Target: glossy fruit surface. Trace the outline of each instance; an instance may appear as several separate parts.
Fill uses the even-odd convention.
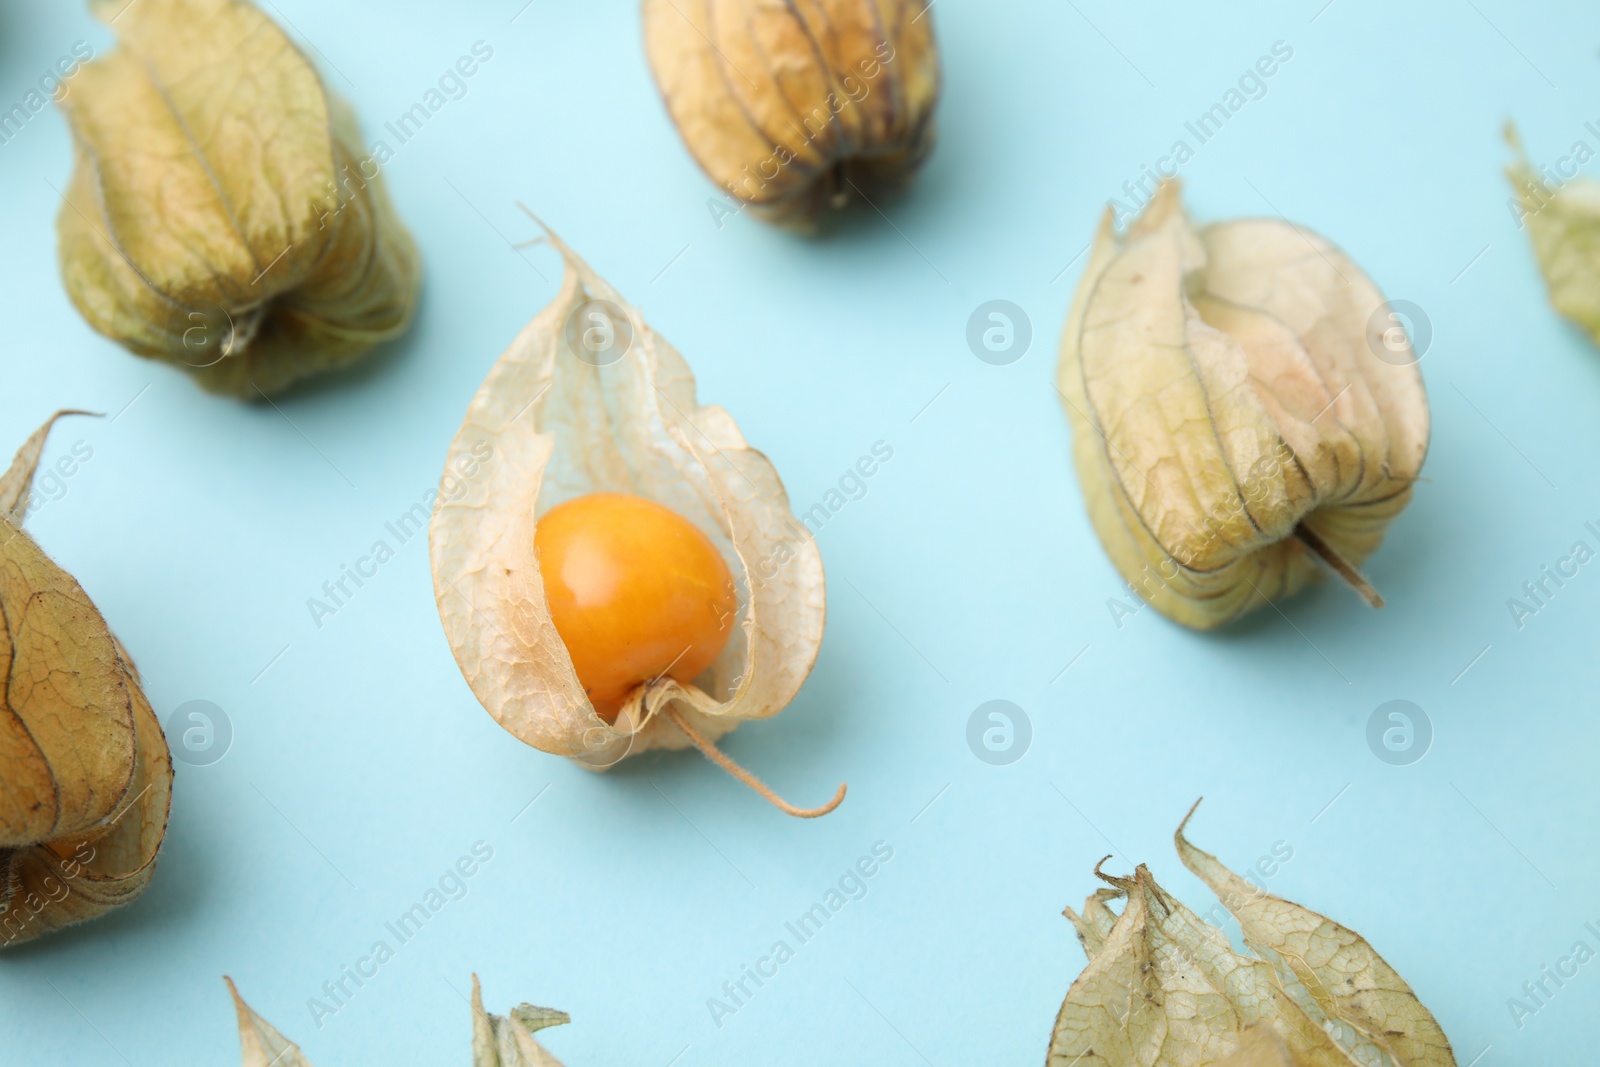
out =
[[[731,572],[716,547],[700,529],[671,509],[641,497],[618,493],[593,493],[561,503],[538,520],[534,540],[552,620],[571,657],[577,675],[600,717],[612,722],[629,695],[638,685],[665,675],[687,684],[717,660],[731,635],[738,619],[738,602]]]

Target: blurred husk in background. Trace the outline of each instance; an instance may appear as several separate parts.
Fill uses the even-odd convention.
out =
[[[272,394],[298,379],[347,364],[408,327],[416,302],[421,270],[416,246],[390,206],[379,172],[388,155],[363,150],[353,110],[332,92],[281,29],[253,5],[235,0],[91,0],[91,7],[118,34],[118,48],[79,71],[72,93],[61,99],[77,146],[74,172],[56,221],[62,273],[70,297],[92,327],[137,354],[178,366],[210,391],[247,399]]]
[[[707,174],[730,196],[768,220],[799,231],[814,231],[824,217],[857,196],[869,200],[908,185],[936,143],[934,113],[940,87],[940,66],[928,6],[920,0],[816,0],[802,4],[777,4],[756,0],[644,0],[644,25],[648,56],[664,101],[688,148]]]

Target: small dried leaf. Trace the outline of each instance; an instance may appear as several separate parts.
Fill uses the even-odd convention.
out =
[[[70,297],[93,327],[138,354],[178,365],[211,391],[250,397],[279,390],[298,378],[349,362],[380,341],[400,335],[410,321],[420,275],[415,246],[391,209],[375,164],[366,157],[352,111],[326,89],[313,67],[273,21],[244,0],[94,0],[93,8],[118,34],[119,48],[82,68],[63,104],[78,144],[75,171],[57,222],[63,274]]]
[[[1064,909],[1064,915],[1072,922],[1087,957],[1091,959],[1100,952],[1115,923],[1117,916],[1109,907],[1109,902],[1123,898],[1122,890],[1102,887],[1087,899],[1082,916],[1072,911],[1071,907]]]
[[[1247,945],[1277,968],[1280,983],[1309,1016],[1325,1026],[1358,1063],[1389,1062],[1407,1067],[1454,1067],[1451,1045],[1437,1022],[1400,975],[1357,933],[1315,912],[1262,891],[1225,868],[1215,857],[1196,848],[1184,837],[1182,825],[1174,837],[1181,862],[1206,883],[1238,921]]]
[[[510,1018],[486,1013],[483,1008],[478,977],[474,973],[471,1006],[473,1024],[472,1047],[472,1067],[562,1067],[561,1063],[540,1046],[531,1034],[541,1029],[570,1022],[566,1013],[524,1004],[512,1010]],[[287,1039],[243,1001],[231,979],[225,977],[237,1014],[242,1054],[242,1067],[312,1067],[299,1048]]]
[[[173,768],[161,727],[141,688],[130,659],[78,583],[54,564],[19,526],[44,440],[55,417],[25,443],[10,470],[0,480],[0,948],[99,915],[140,895],[153,877],[155,857],[166,832]]]
[[[1253,956],[1237,954],[1221,931],[1204,922],[1162,890],[1142,864],[1131,879],[1098,874],[1113,887],[1090,896],[1081,917],[1067,908],[1089,960],[1071,987],[1056,1020],[1046,1063],[1054,1067],[1455,1067],[1449,1044],[1409,988],[1360,938],[1329,920],[1263,893],[1187,843],[1180,827],[1175,838],[1184,863],[1211,886],[1240,921]],[[1109,903],[1124,898],[1121,914],[1112,913]]]
[[[569,1023],[570,1019],[565,1013],[524,1003],[513,1010],[508,1018],[487,1013],[483,1009],[479,979],[474,973],[472,1001],[473,1025],[473,1067],[562,1067],[561,1063],[534,1040],[533,1033],[546,1027]]]
[[[25,519],[32,481],[37,469],[49,433],[57,420],[68,415],[94,415],[87,411],[63,410],[55,413],[24,442],[15,455],[11,466],[0,478],[0,515],[16,527],[20,527]]]
[[[820,215],[853,197],[906,185],[932,150],[935,138],[933,115],[939,91],[940,71],[928,7],[922,0],[816,0],[780,5],[760,0],[645,0],[643,13],[647,52],[662,96],[689,149],[709,176],[731,195],[775,222],[808,229]]]
[[[296,1045],[289,1041],[245,1003],[240,996],[231,978],[225,977],[237,1014],[242,1056],[242,1067],[312,1067]]]
[[[781,482],[767,458],[747,445],[727,411],[697,403],[693,376],[682,358],[624,299],[553,235],[566,266],[558,297],[530,322],[489,372],[452,444],[429,532],[435,590],[446,634],[462,672],[483,706],[502,726],[530,745],[598,769],[652,748],[685,748],[691,743],[664,712],[670,707],[711,741],[745,721],[774,715],[790,702],[808,674],[819,649],[824,619],[824,581],[820,555],[807,529],[793,517]],[[692,686],[663,677],[637,690],[611,725],[596,715],[549,614],[533,538],[536,519],[563,500],[600,490],[633,494],[664,504],[698,526],[722,552],[740,590],[740,624],[719,659]],[[600,360],[576,339],[598,314],[617,341]]]
[[[1388,524],[1408,502],[1427,450],[1429,416],[1422,381],[1408,343],[1397,343],[1381,292],[1341,251],[1314,233],[1280,220],[1238,220],[1196,229],[1183,214],[1177,182],[1167,182],[1121,238],[1106,212],[1063,334],[1058,386],[1074,429],[1074,454],[1085,501],[1099,537],[1124,579],[1163,614],[1190,627],[1213,628],[1319,578],[1318,555],[1359,586],[1354,568],[1377,548]]]
[[[1536,256],[1547,283],[1552,304],[1562,314],[1586,330],[1600,344],[1600,182],[1588,179],[1573,180],[1552,189],[1537,175],[1524,156],[1514,129],[1508,126],[1506,135],[1519,156],[1506,170],[1521,204],[1519,222],[1526,225]]]

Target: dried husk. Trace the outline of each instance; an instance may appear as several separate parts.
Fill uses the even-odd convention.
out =
[[[599,770],[650,748],[686,748],[691,742],[666,713],[670,708],[710,742],[747,720],[775,715],[794,697],[816,660],[824,625],[825,589],[820,553],[804,526],[792,516],[782,484],[767,457],[748,446],[727,411],[697,403],[694,380],[685,361],[618,293],[552,234],[566,266],[560,292],[514,339],[478,391],[452,444],[429,532],[435,590],[445,631],[460,668],[481,703],[503,727],[530,745]],[[664,504],[698,526],[720,550],[738,586],[740,621],[721,656],[692,686],[664,677],[636,690],[611,725],[600,718],[589,701],[551,619],[533,546],[535,521],[557,503],[600,490],[633,494]],[[633,339],[619,359],[603,366],[575,354],[569,325],[593,300],[604,301],[627,318],[615,328]],[[476,478],[455,477],[485,455],[492,455]]]
[[[1326,239],[1279,219],[1244,219],[1195,228],[1183,213],[1178,182],[1167,182],[1120,238],[1106,211],[1065,327],[1057,384],[1074,430],[1074,460],[1089,513],[1102,544],[1127,583],[1162,614],[1192,628],[1213,628],[1320,578],[1319,556],[1359,588],[1365,584],[1354,569],[1378,548],[1387,527],[1409,501],[1428,448],[1429,414],[1423,383],[1407,340],[1397,341],[1381,292],[1353,262]]]
[[[852,197],[906,186],[933,148],[940,70],[928,5],[920,0],[816,0],[787,4],[755,0],[644,0],[643,13],[647,52],[660,92],[687,146],[706,173],[729,194],[771,221],[805,229]]]
[[[298,1046],[291,1042],[244,1002],[231,978],[225,976],[224,980],[228,986],[236,1012],[241,1045],[242,1067],[312,1067]]]
[[[571,1021],[565,1013],[524,1003],[512,1010],[508,1017],[484,1012],[478,976],[474,973],[471,1006],[473,1018],[472,1067],[562,1067],[560,1061],[543,1049],[532,1036],[537,1030]],[[301,1051],[243,1001],[231,979],[225,978],[237,1013],[242,1055],[242,1067],[312,1067]]]
[[[1238,921],[1250,955],[1236,954],[1224,933],[1198,917],[1160,887],[1142,864],[1130,879],[1095,872],[1112,886],[1089,897],[1081,915],[1067,908],[1089,962],[1069,990],[1056,1021],[1047,1058],[1048,1067],[1455,1067],[1451,1046],[1435,1020],[1397,973],[1357,934],[1319,914],[1264,892],[1232,873],[1184,838],[1187,817],[1174,836],[1181,860],[1210,887]],[[1117,898],[1126,901],[1120,915],[1108,906]]]
[[[1552,188],[1538,176],[1527,161],[1514,128],[1507,127],[1507,137],[1517,153],[1517,159],[1506,169],[1520,204],[1519,222],[1527,228],[1539,266],[1546,280],[1552,305],[1563,315],[1587,331],[1595,342],[1600,344],[1600,183],[1591,179],[1577,179]]]
[[[155,859],[166,830],[171,795],[172,763],[161,727],[142,689],[130,658],[77,582],[52,562],[22,528],[33,478],[47,435],[58,413],[26,441],[0,482],[0,784],[0,948],[28,941],[53,930],[96,917],[139,896],[153,879]]]
[[[92,7],[118,33],[119,47],[81,69],[62,104],[73,129],[77,162],[57,223],[62,273],[70,297],[92,327],[135,353],[180,367],[209,391],[250,398],[279,391],[299,378],[344,365],[407,329],[416,300],[421,271],[415,245],[391,208],[377,165],[363,150],[353,111],[332,92],[281,29],[253,5],[239,0],[96,0]]]
[[[483,1010],[479,978],[474,973],[472,998],[473,1028],[473,1067],[562,1067],[561,1063],[534,1039],[533,1034],[542,1029],[571,1022],[566,1013],[524,1003],[513,1009],[508,1016],[492,1015]]]

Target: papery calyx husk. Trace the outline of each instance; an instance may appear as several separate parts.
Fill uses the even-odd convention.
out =
[[[156,856],[167,829],[173,768],[164,735],[128,655],[80,585],[48,558],[21,526],[29,508],[31,485],[51,425],[61,412],[29,437],[0,481],[0,949],[100,915],[139,896],[152,881]]]
[[[1181,861],[1211,889],[1239,924],[1248,955],[1235,952],[1225,934],[1190,911],[1158,885],[1143,864],[1128,878],[1095,873],[1110,885],[1087,898],[1082,914],[1066,908],[1089,961],[1067,993],[1052,1034],[1046,1067],[1455,1067],[1452,1049],[1440,1026],[1404,981],[1357,933],[1315,912],[1262,891],[1189,843],[1183,833],[1194,809],[1174,836]],[[1123,900],[1120,914],[1109,905]]]
[[[1109,209],[1103,218],[1064,331],[1057,384],[1074,430],[1075,461],[1087,508],[1101,542],[1128,585],[1163,614],[1190,627],[1212,628],[1308,585],[1327,565],[1377,605],[1382,601],[1355,569],[1379,546],[1388,525],[1409,502],[1428,448],[1429,410],[1416,356],[1379,289],[1343,252],[1322,237],[1280,219],[1240,219],[1196,228],[1183,213],[1178,182],[1166,182],[1124,235],[1117,235]]]
[[[1520,227],[1525,225],[1547,285],[1551,302],[1560,313],[1587,331],[1596,343],[1600,343],[1600,182],[1590,179],[1577,179],[1552,187],[1529,165],[1514,127],[1507,126],[1506,136],[1518,156],[1506,169],[1519,200],[1513,211]]]
[[[513,1009],[507,1017],[484,1012],[478,976],[473,974],[471,1007],[473,1019],[472,1067],[562,1067],[561,1063],[534,1039],[533,1034],[544,1028],[570,1022],[565,1013],[524,1003]],[[231,979],[225,978],[237,1013],[243,1067],[312,1067],[303,1052],[244,1002]]]
[[[429,530],[436,598],[450,647],[478,700],[503,727],[530,745],[600,770],[648,749],[696,747],[740,777],[710,744],[743,721],[773,716],[793,699],[815,662],[824,626],[825,588],[820,554],[808,531],[791,513],[786,492],[770,461],[747,444],[726,410],[697,403],[693,376],[681,355],[646,324],[640,313],[560,240],[548,237],[565,261],[561,290],[501,355],[472,401],[450,450]],[[551,618],[533,545],[536,520],[560,502],[597,491],[637,495],[670,508],[702,530],[726,560],[740,596],[739,623],[719,659],[691,686],[662,676],[636,690],[611,724],[596,715]],[[592,352],[583,336],[599,322],[613,339],[603,353]]]
[[[474,974],[472,998],[473,1030],[473,1067],[562,1067],[561,1063],[535,1040],[533,1034],[548,1027],[570,1023],[570,1017],[566,1013],[525,1003],[516,1007],[505,1017],[484,1012],[478,975]]]
[[[934,112],[940,88],[940,67],[927,4],[919,0],[811,0],[796,5],[764,0],[644,0],[643,11],[647,52],[660,92],[687,146],[706,173],[729,194],[771,220],[804,229],[851,198],[906,186],[931,151],[935,140]]]
[[[348,363],[407,328],[416,302],[420,266],[415,245],[393,211],[377,170],[382,160],[367,156],[350,106],[329,91],[313,67],[276,24],[245,0],[94,0],[91,7],[118,33],[118,48],[83,68],[62,103],[74,133],[77,162],[57,223],[63,277],[72,300],[93,328],[134,352],[181,367],[209,391],[250,398],[280,390],[295,380]]]

